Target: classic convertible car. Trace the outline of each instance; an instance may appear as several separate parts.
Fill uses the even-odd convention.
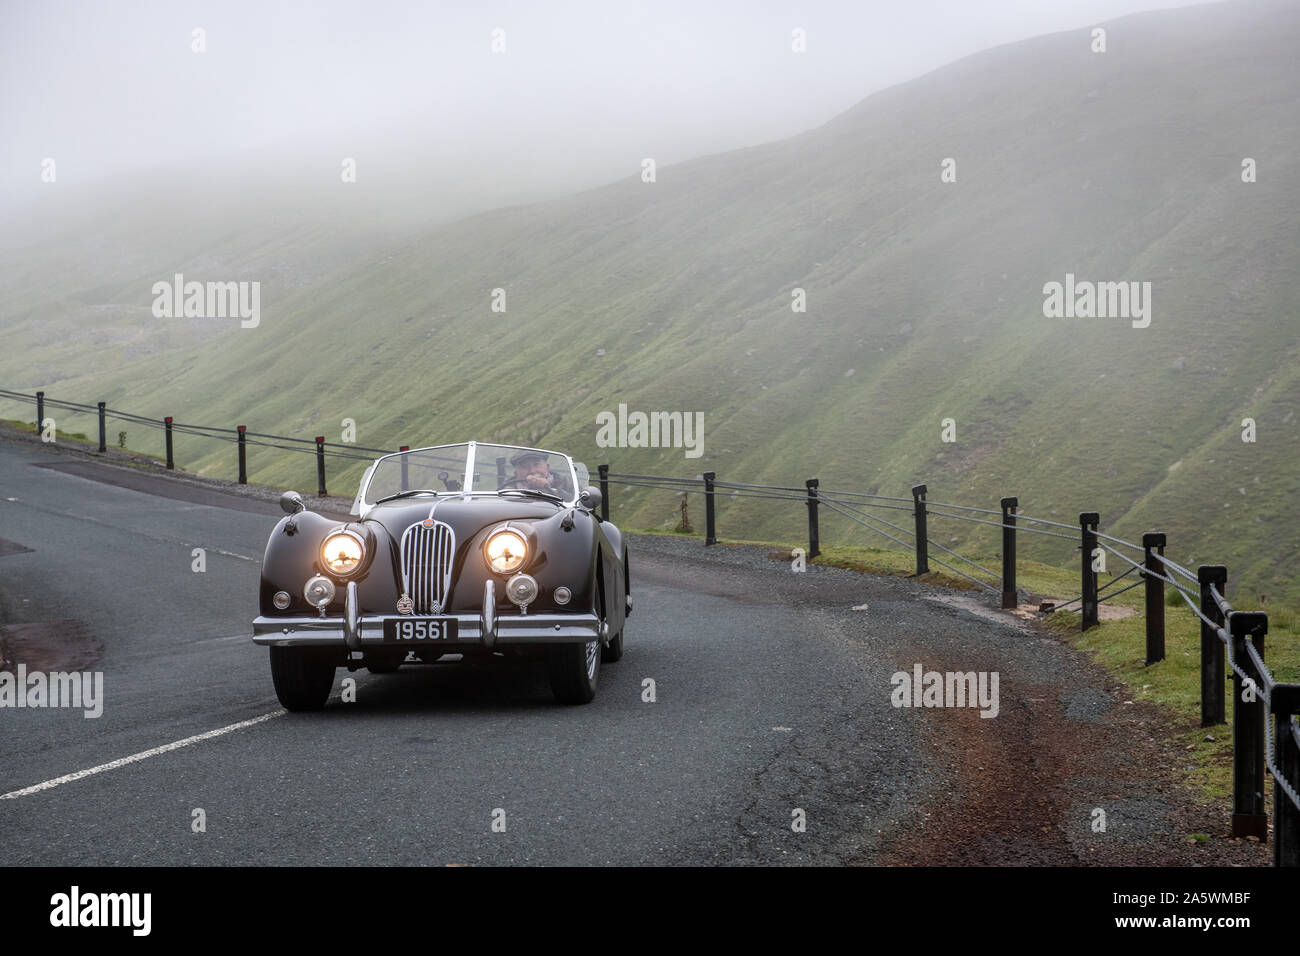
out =
[[[351,513],[357,520],[342,523],[307,510],[297,492],[284,492],[280,504],[287,513],[271,534],[262,563],[259,616],[253,621],[254,643],[269,646],[272,678],[279,700],[291,711],[323,708],[339,666],[385,674],[407,663],[432,663],[449,656],[479,657],[516,653],[547,660],[553,694],[562,703],[586,703],[595,696],[600,664],[622,657],[624,621],[631,611],[627,551],[620,529],[599,517],[600,491],[587,485],[587,469],[562,453],[532,448],[470,442],[407,451],[378,458],[364,473]]]

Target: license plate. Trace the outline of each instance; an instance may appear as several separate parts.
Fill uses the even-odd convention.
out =
[[[458,621],[454,618],[391,618],[384,621],[383,639],[385,643],[391,643],[415,645],[456,640]]]

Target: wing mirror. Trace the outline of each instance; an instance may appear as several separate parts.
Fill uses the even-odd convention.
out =
[[[602,501],[602,495],[599,489],[588,485],[580,494],[579,501],[583,508],[589,511],[595,512],[600,508]]]
[[[283,492],[280,497],[279,502],[281,509],[289,515],[293,515],[306,510],[306,506],[300,494],[291,490]]]

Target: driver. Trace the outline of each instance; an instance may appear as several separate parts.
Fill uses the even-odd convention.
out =
[[[501,487],[508,488],[530,489],[558,496],[563,499],[571,498],[571,490],[562,475],[551,473],[547,456],[535,450],[525,450],[514,455],[509,461],[515,470],[514,478],[506,480]]]

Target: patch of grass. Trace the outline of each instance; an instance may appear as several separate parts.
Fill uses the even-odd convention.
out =
[[[20,431],[32,434],[39,434],[40,430],[37,423],[5,419],[0,419],[0,423],[7,424]],[[86,434],[78,432],[67,432],[55,427],[55,438],[88,442]]]
[[[78,442],[84,444],[97,446],[97,441],[88,438],[85,433],[77,432],[67,432],[55,427],[55,441],[63,440]],[[0,425],[6,425],[17,431],[32,434],[41,434],[35,422],[26,422],[18,420],[0,419]],[[119,441],[117,445],[110,446],[116,452],[150,458],[161,461],[163,457],[147,452],[137,451],[127,447]],[[129,464],[133,463],[126,461],[120,463]]]

